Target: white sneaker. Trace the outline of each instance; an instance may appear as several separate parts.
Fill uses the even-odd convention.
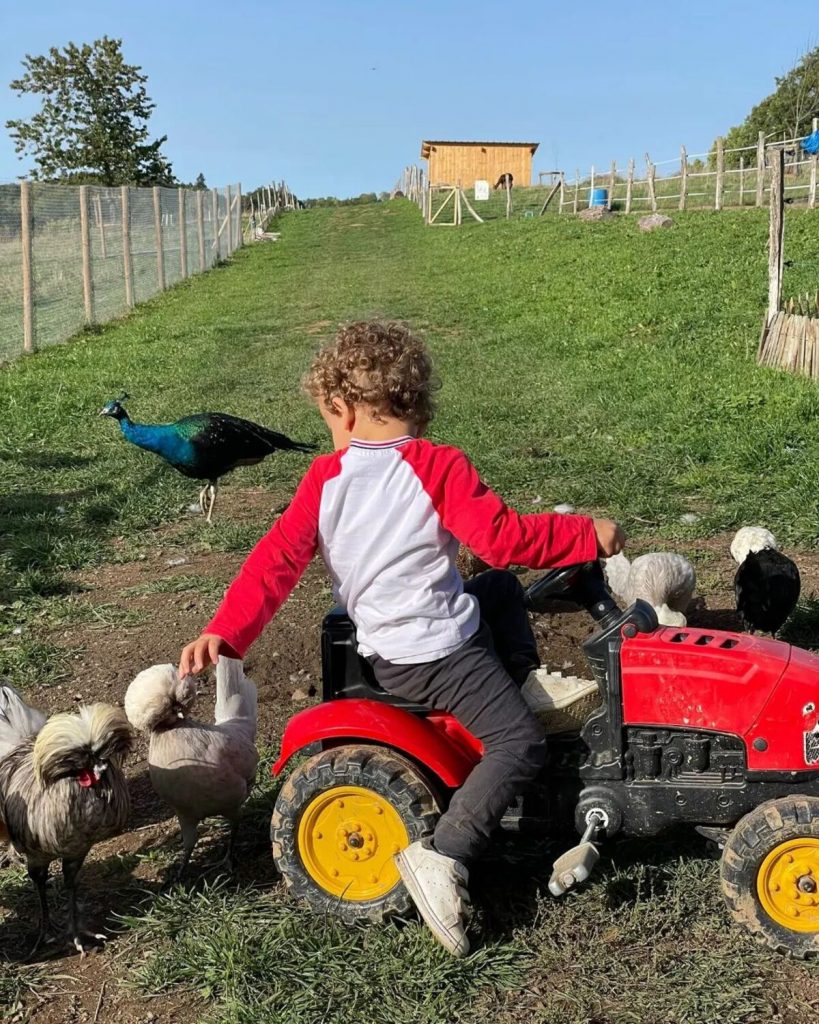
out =
[[[467,888],[469,874],[466,867],[452,858],[444,856],[433,849],[427,840],[418,840],[395,856],[395,862],[403,882],[422,918],[436,939],[454,956],[463,957],[469,952],[469,943],[465,931],[468,909],[471,903]]]
[[[547,731],[553,733],[569,731],[580,727],[591,712],[599,704],[599,692],[595,680],[580,679],[575,676],[564,677],[560,672],[551,673],[543,667],[531,671],[520,692],[529,707],[541,719]]]

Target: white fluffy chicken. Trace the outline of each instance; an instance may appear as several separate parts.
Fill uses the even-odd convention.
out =
[[[60,858],[69,905],[69,927],[74,946],[83,956],[87,940],[104,940],[104,935],[87,935],[78,928],[76,878],[91,847],[124,831],[131,808],[122,764],[133,744],[133,734],[121,709],[100,703],[82,707],[75,713],[59,713],[47,720],[42,713],[28,706],[11,686],[1,685],[0,696],[0,831],[26,862],[28,873],[37,888],[40,905],[40,928],[31,956],[38,949],[50,927],[46,886],[50,862]]]
[[[182,834],[183,854],[176,873],[177,879],[184,873],[198,838],[198,824],[205,818],[215,816],[225,817],[231,824],[230,840],[225,860],[232,863],[240,811],[251,790],[258,762],[255,742],[257,727],[257,693],[255,685],[245,677],[241,661],[220,657],[216,669],[215,725],[186,717],[196,693],[193,677],[180,678],[176,668],[170,664],[154,666],[139,673],[127,689],[124,704],[126,714],[133,727],[150,735],[148,762],[152,784],[159,797],[173,809],[177,816]]]
[[[606,582],[616,599],[626,607],[639,598],[647,602],[655,609],[660,625],[682,627],[687,624],[686,614],[696,588],[696,576],[694,568],[688,560],[678,553],[646,553],[638,557],[631,563],[623,552],[602,561]]]

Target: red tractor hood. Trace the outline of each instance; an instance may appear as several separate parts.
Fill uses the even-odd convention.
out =
[[[741,634],[692,628],[664,628],[624,640],[621,655],[624,724],[703,730],[734,734],[746,740],[749,770],[776,771],[819,770],[819,657],[784,643]]]

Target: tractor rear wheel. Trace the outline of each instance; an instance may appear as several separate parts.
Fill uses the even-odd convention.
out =
[[[767,801],[741,819],[726,842],[721,861],[722,892],[734,919],[768,946],[792,956],[802,958],[819,953],[819,798],[796,796]]]
[[[316,912],[333,914],[349,922],[364,920],[378,921],[410,911],[412,904],[393,861],[396,853],[418,839],[431,835],[442,808],[430,783],[411,761],[394,752],[372,746],[349,745],[330,749],[310,759],[291,774],[280,791],[271,821],[271,839],[274,859],[291,892],[306,901]]]

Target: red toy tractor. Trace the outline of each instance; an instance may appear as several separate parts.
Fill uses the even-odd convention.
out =
[[[622,612],[607,591],[598,562],[547,573],[526,591],[530,609],[540,610],[550,598],[570,599],[586,608],[598,625],[582,647],[600,690],[601,704],[577,733],[551,737],[541,784],[508,811],[502,827],[520,828],[572,819],[582,841],[557,859],[548,888],[557,896],[585,880],[597,859],[597,842],[617,834],[652,835],[673,824],[688,823],[722,848],[721,874],[723,894],[734,918],[772,947],[803,957],[819,950],[819,658],[782,642],[714,630],[658,627],[654,611],[641,601]],[[294,755],[319,751],[291,772],[277,799],[271,829],[274,859],[291,889],[317,910],[355,921],[405,913],[411,905],[393,862],[395,852],[433,831],[438,814],[481,756],[481,744],[449,714],[407,704],[382,690],[356,649],[354,626],[341,609],[327,615],[322,630],[323,704],[301,711],[288,723],[274,774],[278,775]]]

